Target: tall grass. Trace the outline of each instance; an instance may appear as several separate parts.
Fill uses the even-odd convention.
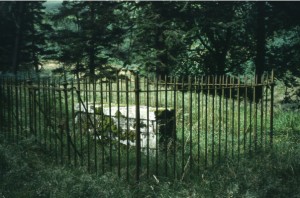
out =
[[[239,162],[235,161],[227,161],[218,166],[201,169],[199,177],[190,177],[182,181],[176,179],[160,177],[153,175],[148,179],[142,181],[138,184],[124,182],[125,178],[119,178],[115,173],[106,173],[102,175],[91,174],[81,168],[74,169],[66,166],[58,166],[52,163],[54,156],[49,155],[48,151],[36,144],[33,137],[20,141],[18,145],[7,142],[1,137],[0,140],[0,196],[3,197],[300,197],[300,148],[299,144],[300,134],[300,124],[297,112],[286,112],[281,110],[277,110],[275,115],[274,122],[275,132],[273,149],[262,153],[258,153],[250,158],[242,158]]]

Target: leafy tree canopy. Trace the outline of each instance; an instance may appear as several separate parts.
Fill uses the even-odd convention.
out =
[[[1,70],[6,71],[33,69],[37,71],[42,60],[57,60],[69,70],[78,75],[82,74],[94,77],[112,76],[112,74],[123,68],[146,74],[186,76],[185,75],[219,74],[235,74],[260,75],[265,71],[275,70],[279,77],[285,78],[287,72],[299,76],[299,54],[299,31],[300,7],[298,2],[166,2],[116,2],[63,1],[65,2],[53,4],[38,2],[1,2],[0,11],[1,19],[0,52]],[[44,5],[48,5],[46,11]]]

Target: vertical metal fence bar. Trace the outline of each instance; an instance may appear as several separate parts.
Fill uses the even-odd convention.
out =
[[[198,78],[197,83],[197,89],[196,87],[197,93],[197,163],[198,167],[197,172],[199,177],[200,173],[200,144],[201,146],[200,142],[201,138],[200,140],[201,130],[200,126],[201,124],[201,119],[202,117],[201,118],[200,100],[201,102],[202,104],[202,101],[200,99],[200,95],[202,94],[202,89],[200,88],[200,84],[202,84],[202,82],[200,82],[200,78]]]
[[[160,136],[158,128],[159,126],[157,121],[155,122],[156,136],[156,146],[155,161],[156,159],[155,166],[156,164],[155,171],[156,175],[158,175],[158,171],[159,159],[158,160],[159,154],[159,134]],[[156,112],[158,112],[158,108],[159,96],[158,98],[159,92],[159,84],[158,86],[159,80],[158,82],[158,77],[156,77],[155,80],[156,84],[155,82],[155,102]]]
[[[201,98],[200,105],[201,103],[201,108],[200,112],[201,110],[200,117],[201,123],[200,130],[202,130],[202,133],[200,135],[203,133],[205,134],[205,117],[206,117],[204,113],[205,113],[204,111],[205,99],[204,95],[206,95],[205,92],[204,80],[205,81],[203,74],[201,77],[201,84],[200,88],[201,92]],[[201,152],[201,143],[200,145],[200,154]],[[201,141],[201,135],[200,137],[200,143]],[[201,157],[200,155],[200,159],[201,161]],[[205,139],[204,137],[203,139]],[[203,143],[202,144],[203,146]]]
[[[228,121],[229,123],[228,116],[228,94],[227,96],[228,92],[227,94],[228,91],[226,90],[230,90],[228,88],[229,84],[228,86],[228,76],[226,76],[225,79],[226,96],[225,99],[225,157],[227,160],[228,156]]]
[[[79,128],[80,144],[80,150],[81,156],[80,160],[80,164],[82,167],[84,162],[83,145],[83,139],[82,122],[84,112],[83,114],[82,109],[83,102],[82,104],[81,102],[81,86],[80,79],[77,79],[77,101],[79,108],[79,121],[78,119],[79,124]]]
[[[29,137],[28,136],[28,113],[29,115],[28,108],[28,104],[29,102],[27,94],[28,89],[25,88],[27,88],[26,86],[26,82],[24,81],[23,85],[24,101],[24,128],[25,138]]]
[[[209,76],[207,77],[206,78],[206,90],[207,92],[205,96],[205,167],[207,167],[208,159],[208,103],[209,87],[210,89],[209,84],[210,80]]]
[[[129,83],[129,89],[130,87],[129,91],[130,89],[129,96],[129,103],[132,104],[133,104],[132,101],[134,101],[134,96],[135,95],[131,94],[135,92],[131,90],[135,89],[134,88],[134,83],[131,82],[135,80],[134,79],[135,78],[133,74],[131,72],[130,77],[130,79],[133,79],[133,80],[130,80]]]
[[[240,85],[241,87],[240,77],[238,77],[238,87],[237,92],[238,108],[237,106],[238,110],[238,118],[237,122],[238,126],[237,125],[238,129],[237,128],[238,135],[237,133],[238,137],[238,161],[240,160],[240,137],[241,139],[240,135],[241,137],[240,131],[241,123],[240,125],[241,119],[240,110],[241,106],[239,105],[241,105],[240,92]]]
[[[104,94],[105,92],[105,98],[104,96],[105,100],[106,105],[108,102],[108,97],[109,99],[108,94],[108,82],[107,84],[108,80],[106,79],[104,80],[105,84],[105,89]]]
[[[53,105],[52,91],[51,86],[51,78],[48,78],[47,81],[47,87],[48,101],[47,105],[48,111],[48,128],[49,144],[49,151],[52,152],[53,152],[53,137],[52,135],[54,127],[53,124],[52,120],[53,116],[53,108],[56,108]]]
[[[75,130],[76,124],[77,124],[75,118],[76,120],[75,109],[75,104],[74,93],[75,89],[74,85],[74,81],[72,79],[71,84],[71,107],[72,105],[71,110],[71,115],[72,121],[71,119],[72,125],[73,140],[74,146],[74,166],[77,167],[77,156],[76,151],[78,150],[77,147],[77,139],[76,128]],[[80,116],[80,111],[78,115],[79,117],[79,118],[77,117],[78,118],[77,123],[79,119],[81,119]],[[77,104],[81,105],[80,103]]]
[[[85,100],[85,107],[86,115],[85,122],[86,129],[85,127],[86,132],[87,146],[87,169],[89,173],[91,171],[90,162],[90,136],[91,134],[89,118],[90,111],[89,98],[89,88],[88,84],[89,81],[86,77],[84,82]]]
[[[1,103],[3,108],[1,108],[2,114],[4,119],[3,119],[1,123],[2,123],[2,132],[5,140],[6,138],[7,140],[7,132],[8,116],[8,104],[7,106],[4,100],[1,100]],[[1,84],[0,84],[2,88],[1,89],[1,93],[3,97],[3,99],[6,99],[7,101],[7,92],[6,94],[7,86],[7,80],[3,78]]]
[[[92,90],[91,86],[93,85],[91,85],[94,79],[94,77],[89,76],[88,79],[88,86],[87,91],[88,89],[87,94],[88,92],[88,98],[92,99],[91,93],[92,95],[91,90]]]
[[[103,140],[104,138],[104,93],[103,84],[103,80],[101,77],[100,82],[100,97],[101,113],[100,111],[101,115],[101,135],[100,133],[101,139],[101,152],[102,150],[101,160],[102,172],[104,175],[105,171],[105,148]]]
[[[6,129],[7,121],[7,116],[6,112],[8,112],[7,107],[8,106],[4,104],[6,103],[4,102],[7,97],[6,94],[6,79],[2,78],[1,77],[0,89],[1,93],[0,93],[2,97],[1,102],[0,100],[1,106],[1,116],[2,116],[0,120],[1,124],[1,131],[4,138],[4,139],[8,138],[6,136],[7,127]]]
[[[9,116],[9,126],[8,130],[9,132],[8,136],[8,140],[12,142],[14,141],[14,132],[13,128],[14,130],[13,119],[14,121],[13,116],[13,100],[12,91],[12,87],[13,81],[12,83],[12,78],[9,79],[8,90],[7,88],[8,92],[8,97],[9,95],[8,99],[9,103],[8,102]]]
[[[146,107],[147,105],[146,109],[147,113],[146,111],[147,121],[147,130],[146,128],[147,138],[146,155],[147,155],[146,158],[147,156],[146,163],[146,169],[147,179],[148,179],[150,174],[149,169],[149,140],[150,136],[149,131],[150,133],[149,128],[150,128],[149,123],[150,123],[149,120],[149,108],[150,104],[149,87],[149,77],[147,72],[146,81],[146,96],[145,94],[146,100]]]
[[[43,106],[42,104],[43,108],[42,112],[43,114],[43,123],[42,121],[43,127],[43,131],[44,149],[47,149],[47,123],[46,125],[48,118],[47,120],[47,116],[49,116],[49,114],[47,106],[47,101],[48,103],[47,98],[48,100],[47,92],[47,88],[46,81],[44,78],[42,81],[42,90],[43,102]]]
[[[230,88],[230,97],[232,101],[232,110],[231,123],[232,121],[231,126],[231,147],[232,155],[232,159],[234,159],[234,141],[235,133],[234,135],[235,131],[235,100],[233,92],[234,92],[235,88],[234,82],[234,78],[232,76],[230,79],[230,83],[232,88]]]
[[[6,101],[7,99],[6,106],[6,113],[7,111],[6,118],[7,123],[6,125],[5,134],[5,138],[6,140],[10,140],[11,128],[12,128],[11,125],[11,115],[10,117],[11,111],[10,112],[11,105],[10,90],[9,83],[10,79],[6,79],[6,86],[5,84],[6,88]]]
[[[219,84],[218,88],[219,88],[219,117],[219,129],[218,146],[218,161],[220,164],[221,160],[221,146],[222,140],[221,142],[222,132],[222,97],[224,93],[223,84],[224,83],[223,80],[223,76],[220,75],[218,80],[219,80],[218,84]]]
[[[19,95],[18,93],[19,109],[20,109],[19,114],[19,121],[20,129],[19,138],[22,139],[24,138],[24,129],[25,131],[24,124],[24,102],[23,89],[23,85],[24,79],[20,79],[18,90]]]
[[[14,106],[15,106],[14,102],[15,102],[13,98],[14,92],[13,94],[13,90],[14,82],[12,76],[10,80],[11,81],[10,86],[10,97],[11,103],[10,112],[11,110],[10,117],[11,127],[10,140],[13,142],[15,142],[15,125],[14,120],[15,122],[14,115]]]
[[[54,121],[54,129],[53,133],[55,140],[54,139],[55,153],[55,159],[57,165],[58,163],[58,143],[57,139],[58,141],[57,125],[57,105],[56,92],[55,87],[56,89],[55,83],[56,83],[54,79],[52,82],[52,95],[53,101],[54,113],[53,117]]]
[[[176,177],[176,156],[177,148],[176,150],[177,144],[177,132],[176,127],[177,115],[176,117],[177,113],[177,106],[176,108],[177,103],[176,99],[177,97],[177,93],[176,95],[177,89],[177,80],[175,76],[174,78],[174,84],[173,101],[173,105],[175,113],[174,116],[173,134],[173,139],[174,141],[173,148],[174,146],[173,151],[174,149],[173,156],[173,174],[175,179]]]
[[[147,100],[146,95],[147,94],[145,90],[147,89],[146,80],[148,74],[147,72],[146,77],[145,76],[142,78],[143,86],[143,94],[144,92],[143,97],[143,103],[141,104],[145,105],[147,101],[145,100]]]
[[[46,131],[48,139],[47,141],[48,143],[48,147],[49,151],[52,151],[52,143],[51,130],[53,127],[53,126],[51,122],[51,114],[52,116],[51,108],[52,110],[51,104],[51,100],[50,83],[49,79],[48,77],[45,81],[46,87],[46,96],[47,94],[46,103],[47,114],[46,119],[47,117],[46,124]]]
[[[6,106],[7,116],[7,127],[5,133],[7,133],[7,135],[6,137],[8,141],[13,142],[15,141],[15,134],[14,129],[15,129],[14,125],[14,121],[17,119],[13,117],[15,116],[14,110],[16,110],[14,96],[13,97],[14,83],[12,77],[8,79],[7,78],[6,91],[7,92],[6,95],[7,97],[5,102]]]
[[[263,121],[264,117],[264,110],[263,112],[264,104],[264,91],[265,87],[264,82],[264,75],[262,75],[260,81],[262,83],[261,88],[261,95],[260,110],[260,134],[261,138],[260,136],[261,142],[261,149],[263,149],[263,143],[265,134],[264,133],[264,127],[263,129],[264,123]],[[266,137],[265,138],[266,140]]]
[[[255,101],[254,92],[255,94],[253,83],[253,81],[252,78],[250,83],[252,84],[250,86],[252,93],[252,98],[250,98],[251,96],[249,96],[250,104],[249,107],[250,105],[249,110],[249,127],[250,125],[249,132],[249,153],[251,158],[252,152],[252,128],[253,124],[252,120],[253,120],[252,110],[253,106],[253,102]]]
[[[112,100],[112,83],[110,79],[108,81],[109,86],[108,84],[108,95],[109,111],[109,167],[111,172],[113,167],[112,168],[113,161],[112,156],[113,158],[112,148],[113,144],[112,146],[112,111],[111,113],[112,107],[111,108]]]
[[[273,124],[274,119],[273,121],[274,107],[274,85],[275,87],[274,82],[274,72],[272,69],[271,76],[271,83],[270,81],[271,91],[270,89],[271,93],[270,92],[271,96],[270,101],[271,99],[270,104],[270,145],[272,149],[273,143],[273,137],[274,133]]]
[[[247,111],[248,99],[248,84],[247,80],[248,81],[247,77],[244,76],[244,125],[243,144],[244,153],[246,153],[246,149],[247,135],[247,128],[248,124],[247,119],[248,109]]]
[[[15,98],[16,96],[16,88],[14,88],[18,85],[15,83],[17,83],[15,78],[12,78],[13,83],[11,88],[12,94],[12,104],[13,102],[12,109],[12,113],[13,129],[13,142],[17,143],[17,129],[18,131],[17,120],[18,118],[16,117],[17,113],[17,111],[16,106],[17,108],[16,102],[17,102]]]
[[[262,86],[263,92],[262,97],[262,101],[264,101],[263,105],[263,109],[262,107],[264,114],[263,118],[264,122],[263,130],[265,141],[265,149],[267,149],[267,142],[269,139],[269,135],[268,128],[270,123],[268,119],[268,113],[270,113],[270,109],[268,109],[268,101],[270,100],[269,95],[270,95],[269,91],[270,87],[270,78],[268,73],[266,73],[265,76],[265,82],[262,81]]]
[[[94,170],[97,175],[98,171],[97,166],[98,168],[97,161],[97,131],[98,133],[97,127],[96,114],[97,110],[96,105],[96,80],[94,77],[92,80],[92,88],[93,104],[93,109],[94,107],[93,116],[93,122],[94,130],[93,128],[94,148]]]
[[[189,111],[188,109],[189,113],[189,138],[190,146],[189,151],[190,149],[189,153],[190,163],[190,173],[191,173],[193,169],[193,157],[192,153],[193,149],[193,145],[192,130],[193,123],[192,122],[193,117],[192,116],[192,107],[193,109],[192,104],[193,99],[192,96],[192,79],[190,75],[188,78],[188,83],[189,83],[188,87],[189,97]],[[188,174],[190,175],[192,174]]]
[[[121,150],[120,150],[121,145],[120,143],[121,139],[121,135],[120,118],[121,115],[120,110],[120,89],[119,82],[120,84],[119,80],[120,81],[118,74],[116,75],[117,79],[116,77],[117,89],[117,126],[118,130],[117,128],[118,136],[118,172],[117,170],[119,178],[121,175],[121,171],[120,173],[121,167]]]
[[[5,109],[4,111],[3,99],[4,101],[3,84],[3,80],[4,79],[0,78],[0,134],[1,132],[0,136],[2,137],[4,129],[5,116],[4,113]],[[4,136],[3,136],[4,138],[6,137]]]
[[[140,128],[140,92],[139,77],[138,73],[135,77],[135,94],[136,118],[136,180],[138,183],[140,179],[141,161],[141,145]]]
[[[3,115],[5,119],[5,123],[3,123],[3,129],[4,137],[7,141],[8,135],[9,119],[9,106],[7,101],[6,103],[5,100],[3,100],[1,101],[4,107],[3,110]],[[5,99],[8,101],[10,100],[8,100],[7,89],[8,89],[7,82],[8,84],[7,79],[4,79],[3,82],[4,86],[3,84],[3,95],[5,95]]]
[[[267,84],[263,87],[265,87],[265,123],[267,123],[268,123],[268,117],[269,119],[268,115],[268,111],[271,109],[268,109],[268,105],[269,93],[268,93],[270,88],[269,86],[271,85]],[[265,134],[268,134],[268,130],[267,126],[268,128],[267,124],[266,124],[265,129]],[[270,81],[269,76],[267,73],[266,80],[267,78],[269,82],[269,79]],[[270,120],[269,122],[270,125]]]
[[[167,135],[168,131],[167,133],[168,128],[167,130],[168,123],[167,118],[168,120],[167,116],[168,106],[167,108],[168,97],[167,92],[168,94],[167,86],[167,82],[168,80],[166,74],[164,77],[165,84],[164,82],[164,93],[165,97],[164,97],[165,99],[164,104],[165,108],[164,119],[164,123],[165,125],[163,133],[164,133],[165,139],[164,145],[165,149],[164,147],[165,157],[165,172],[166,178],[168,175],[168,144],[170,140],[168,136]]]
[[[64,122],[63,118],[62,101],[62,97],[61,90],[59,90],[59,100],[58,98],[59,102],[59,123],[60,139],[60,158],[61,164],[62,166],[64,162],[63,158],[64,150],[63,152],[64,146],[64,140],[63,142],[64,138],[63,136]],[[58,87],[61,88],[61,84],[59,81]]]
[[[42,146],[42,119],[41,110],[42,106],[41,93],[43,89],[42,85],[41,84],[42,82],[39,76],[38,78],[38,82],[37,80],[38,85],[38,89],[36,91],[38,92],[38,96],[37,100],[34,101],[36,105],[36,107],[35,111],[38,111],[38,130],[37,128],[38,132],[37,139],[40,146]]]
[[[12,115],[13,121],[13,142],[15,143],[19,143],[17,142],[18,138],[19,126],[17,125],[18,121],[18,119],[17,115],[19,114],[18,109],[19,111],[19,107],[17,108],[18,104],[17,106],[18,101],[16,99],[17,94],[18,96],[17,89],[18,83],[16,78],[15,77],[12,79],[13,83],[11,88],[12,94],[12,98],[13,102],[12,109],[13,117]]]
[[[9,97],[10,105],[9,109],[10,113],[10,129],[9,140],[13,142],[14,142],[14,119],[15,121],[14,116],[14,108],[13,91],[13,80],[11,76],[10,80],[9,89]]]
[[[53,138],[51,134],[51,132],[53,129],[52,119],[53,109],[54,107],[50,104],[52,104],[51,85],[51,82],[49,77],[46,82],[47,84],[47,91],[48,99],[47,103],[48,115],[48,119],[47,123],[48,122],[47,126],[48,130],[49,142],[49,151],[52,152],[53,142],[52,143]]]
[[[35,140],[36,144],[38,140],[37,134],[38,132],[37,121],[37,103],[36,105],[37,97],[37,93],[35,92],[39,92],[39,89],[34,88],[32,89],[33,93],[33,111],[34,115],[33,116],[34,128],[33,132],[34,131]],[[39,83],[38,81],[37,83]],[[38,85],[39,87],[39,84]]]
[[[5,113],[4,111],[5,123],[4,133],[4,137],[7,141],[8,137],[9,128],[9,103],[8,86],[8,80],[7,77],[4,81],[3,92],[5,94],[5,98],[7,102],[6,103],[3,99],[2,101],[4,106],[5,104]]]
[[[10,128],[9,141],[14,142],[15,139],[14,134],[15,136],[14,131],[14,108],[13,91],[13,82],[14,84],[12,77],[10,78],[9,91],[10,109],[9,107],[10,111],[10,126],[11,126]]]
[[[25,99],[23,95],[25,93],[21,93],[23,92],[23,84],[24,80],[23,78],[19,84],[19,98],[18,98],[20,106],[20,116],[19,120],[20,118],[19,124],[20,122],[20,138],[24,139],[24,130],[25,132],[24,123],[24,109],[25,111],[24,106]]]
[[[184,165],[185,161],[184,159],[185,149],[185,141],[184,126],[185,121],[184,117],[185,113],[184,106],[185,106],[184,95],[184,90],[185,92],[184,87],[185,87],[184,80],[185,80],[183,76],[182,81],[182,126],[181,124],[182,130],[182,157],[181,162],[182,160],[182,176],[184,173],[184,169],[185,163]]]
[[[163,78],[160,74],[159,76],[159,80],[158,81],[161,89],[160,90],[159,94],[160,92],[159,97],[159,106],[163,107],[162,106],[163,103],[162,102],[162,95],[161,90],[162,92],[161,88],[162,89],[161,86],[162,88],[163,83],[162,85],[162,78]]]
[[[211,158],[212,164],[213,166],[214,164],[215,150],[214,146],[215,148],[215,130],[214,132],[215,128],[215,104],[216,90],[216,86],[215,88],[217,76],[212,76],[212,87],[211,85],[212,91],[212,114],[211,112],[212,118],[211,136],[212,138],[211,143],[212,143],[211,147],[212,151],[211,155],[212,159]]]
[[[254,149],[256,153],[257,151],[257,142],[258,144],[257,139],[258,141],[257,132],[257,115],[258,109],[257,105],[258,107],[257,102],[258,104],[256,92],[257,92],[257,83],[258,79],[257,75],[255,75],[255,79],[254,86],[255,84],[254,91],[254,102],[255,100],[254,107]]]
[[[21,114],[20,107],[19,105],[21,105],[19,100],[20,94],[18,93],[20,88],[21,84],[19,85],[18,81],[15,76],[14,81],[12,78],[8,79],[7,78],[2,80],[0,91],[1,89],[1,96],[3,96],[1,103],[2,107],[1,108],[1,119],[5,118],[5,122],[2,120],[3,124],[1,124],[1,128],[7,127],[2,131],[4,133],[4,137],[9,139],[18,143],[18,139],[20,134],[20,128],[21,128],[19,119],[23,115],[19,115]],[[5,85],[2,84],[3,82]]]
[[[264,131],[265,135],[269,134],[268,133],[267,131],[268,115],[268,95],[269,85],[267,84],[265,85],[264,85],[262,89],[265,91],[265,95],[262,95],[262,100],[264,100],[264,109],[265,107],[264,112],[265,120],[264,124],[265,122]],[[266,79],[269,80],[269,77],[267,73]]]
[[[120,90],[121,94],[120,97],[120,101],[123,105],[124,103],[124,98],[122,92],[123,94],[123,83],[122,76],[121,76],[117,74],[119,76],[120,80]],[[127,78],[127,76],[124,77]]]
[[[19,117],[19,105],[18,96],[19,98],[18,90],[19,84],[16,76],[15,81],[15,85],[14,83],[15,89],[15,112],[16,120],[15,118],[16,126],[16,142],[18,145],[19,139],[20,128]]]
[[[13,77],[11,77],[10,90],[10,91],[11,109],[10,107],[11,111],[11,118],[10,116],[11,124],[11,141],[14,142],[15,142],[15,131],[16,127],[15,122],[16,118],[15,120],[15,110],[14,106],[15,108],[14,92],[14,85],[15,83]]]
[[[14,130],[13,128],[14,134],[14,138],[13,140],[16,144],[17,142],[17,137],[19,128],[18,128],[19,126],[17,125],[18,121],[18,116],[17,118],[18,111],[17,113],[18,109],[17,106],[19,105],[15,104],[19,101],[16,100],[17,92],[17,83],[16,79],[13,79],[12,96],[13,101],[13,105],[12,110],[13,108],[13,116]]]
[[[69,123],[69,113],[68,96],[68,90],[67,88],[68,84],[66,80],[63,84],[64,89],[65,109],[65,122],[64,120],[66,134],[67,138],[66,137],[67,143],[67,149],[68,161],[68,165],[72,164],[71,163],[71,150],[70,146],[71,142],[70,130]]]
[[[5,89],[4,86],[4,79],[2,78],[0,78],[0,95],[1,99],[0,104],[1,105],[0,108],[0,114],[1,112],[0,119],[0,123],[1,137],[3,134],[4,140],[5,138],[5,132],[4,134],[5,128],[5,119],[6,121],[5,114],[5,108],[4,101],[5,97],[4,90]]]
[[[6,99],[8,101],[9,101],[8,98],[7,91],[8,87],[7,85],[8,81],[7,83],[7,78],[6,78],[4,79],[3,80],[3,95],[5,96],[5,100],[1,101],[3,105],[3,110],[2,108],[3,112],[4,110],[3,115],[5,119],[5,122],[3,124],[3,131],[4,137],[7,141],[8,136],[6,135],[8,135],[9,119],[9,107],[8,102],[5,102]]]
[[[41,148],[43,148],[45,146],[44,143],[44,135],[45,127],[44,123],[45,119],[45,98],[44,83],[44,79],[40,78],[39,83],[39,85],[40,89],[38,90],[39,94],[39,97],[37,103],[39,118],[39,143]]]
[[[130,147],[129,142],[129,81],[128,83],[129,79],[127,77],[125,82],[126,84],[126,89],[125,87],[126,91],[126,116],[127,120],[126,121],[126,180],[129,181],[129,145]]]

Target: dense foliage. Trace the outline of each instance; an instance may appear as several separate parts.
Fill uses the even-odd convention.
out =
[[[65,1],[61,2],[1,2],[0,11],[2,18],[0,25],[1,33],[0,40],[1,60],[0,58],[1,71],[14,71],[33,69],[38,71],[41,62],[46,59],[57,60],[69,70],[77,74],[82,73],[92,76],[109,76],[118,69],[124,68],[146,73],[182,75],[217,74],[255,74],[260,75],[265,71],[276,70],[279,77],[285,77],[286,72],[291,72],[296,75],[300,75],[299,66],[300,60],[299,41],[300,7],[298,2],[153,2],[109,2]]]
[[[49,54],[48,49],[44,47],[47,40],[47,33],[51,31],[51,27],[43,21],[45,13],[44,9],[43,2],[0,2],[0,14],[1,18],[0,27],[1,31],[0,40],[1,71],[9,70],[15,72],[22,70],[35,69],[35,71],[39,71],[41,65],[41,61],[43,57]]]

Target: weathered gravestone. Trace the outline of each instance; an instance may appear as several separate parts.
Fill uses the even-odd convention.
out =
[[[100,141],[105,144],[111,139],[114,141],[118,141],[125,145],[135,146],[136,142],[136,106],[120,106],[118,109],[117,105],[109,107],[104,105],[96,104],[89,104],[87,105],[77,104],[75,108],[76,114],[75,121],[77,125],[81,124],[83,131],[93,134]],[[166,145],[173,140],[176,136],[174,124],[175,124],[175,112],[176,111],[162,108],[158,108],[158,109],[145,106],[140,106],[140,124],[141,144],[141,148],[155,149],[161,145]],[[160,144],[156,144],[158,140]],[[148,108],[149,112],[147,114]]]

